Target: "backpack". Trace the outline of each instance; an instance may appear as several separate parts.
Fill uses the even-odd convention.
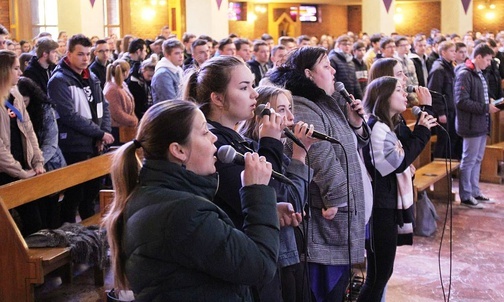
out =
[[[433,204],[429,198],[426,191],[423,191],[419,193],[418,201],[416,203],[416,211],[414,227],[414,234],[420,236],[428,237],[432,236],[437,231],[437,225],[436,221],[440,218],[439,217]]]

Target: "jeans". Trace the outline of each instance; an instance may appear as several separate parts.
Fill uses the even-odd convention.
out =
[[[459,193],[461,200],[468,200],[471,196],[475,197],[481,194],[479,187],[479,183],[481,164],[486,145],[486,135],[476,137],[463,137],[463,149],[462,158],[460,166],[460,170]]]

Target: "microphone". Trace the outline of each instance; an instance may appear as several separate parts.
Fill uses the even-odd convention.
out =
[[[407,94],[408,93],[412,93],[416,92],[416,87],[412,85],[408,85],[406,89]],[[429,92],[433,94],[442,95],[442,94],[436,91],[430,90],[429,88]]]
[[[335,87],[336,89],[340,94],[346,101],[349,104],[353,107],[352,103],[353,101],[348,92],[345,88],[344,84],[341,82],[336,82]],[[364,117],[362,114],[358,113],[358,114],[364,121]]]
[[[288,127],[285,127],[283,130],[284,134],[289,138],[297,145],[304,149],[306,149],[306,148],[302,142],[298,139]],[[266,115],[270,116],[271,112],[269,108],[265,108],[266,104],[261,104],[256,107],[255,113],[257,117],[258,114],[262,117]]]
[[[239,165],[245,165],[245,160],[243,155],[235,150],[232,146],[228,145],[223,145],[218,149],[217,153],[217,157],[221,162],[226,164],[233,163]],[[276,171],[272,170],[272,178],[273,178],[279,181],[290,185],[294,185],[292,181],[284,175]]]
[[[413,106],[412,108],[412,112],[415,117],[419,117],[420,115],[423,111],[420,107],[416,106]],[[444,129],[440,124],[436,122],[436,125]]]

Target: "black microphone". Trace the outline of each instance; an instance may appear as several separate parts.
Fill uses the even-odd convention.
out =
[[[408,93],[412,93],[416,92],[416,87],[412,85],[408,85],[406,89],[407,94]],[[442,94],[436,91],[430,90],[429,88],[429,92],[433,94],[442,95]]]
[[[228,145],[223,145],[218,149],[217,154],[217,158],[223,163],[233,163],[239,165],[245,165],[245,160],[243,155],[235,150],[232,146]],[[273,170],[272,171],[272,177],[279,181],[290,185],[294,185],[292,181],[282,174]]]
[[[352,102],[353,104],[353,101],[348,92],[345,88],[344,84],[341,82],[336,82],[335,87],[336,89],[340,94],[346,101],[349,104],[353,107]],[[358,114],[364,121],[364,117],[362,114],[358,113]]]
[[[412,108],[412,112],[415,117],[419,117],[422,112],[424,112],[421,108],[417,106],[413,106]],[[442,128],[443,128],[440,124],[436,122],[436,125]]]
[[[304,149],[306,149],[306,148],[302,142],[298,139],[288,127],[286,127],[283,129],[285,136],[286,136],[291,139],[294,143]],[[256,107],[255,113],[257,117],[258,114],[262,117],[266,115],[270,116],[271,112],[270,109],[266,108],[264,104],[261,104]]]

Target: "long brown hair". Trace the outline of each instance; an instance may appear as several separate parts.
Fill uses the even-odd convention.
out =
[[[397,78],[389,76],[384,76],[376,79],[369,83],[366,89],[366,92],[364,96],[363,103],[365,111],[376,117],[381,121],[389,126],[389,128],[393,131],[395,127],[400,120],[400,113],[393,116],[389,116],[390,98],[395,90],[399,80]]]
[[[115,153],[112,161],[111,172],[112,183],[115,190],[114,199],[103,223],[107,230],[107,235],[111,253],[111,259],[115,280],[115,286],[120,289],[125,289],[129,286],[125,271],[125,257],[122,247],[122,242],[124,226],[124,212],[131,195],[138,186],[138,178],[140,167],[140,163],[136,155],[136,148],[142,147],[145,159],[168,160],[167,154],[169,145],[175,142],[183,145],[188,142],[194,118],[197,111],[197,106],[190,102],[175,100],[161,102],[154,105],[147,110],[139,125],[135,140],[122,145]]]
[[[398,60],[394,58],[382,58],[377,60],[376,60],[372,65],[369,72],[368,79],[368,83],[370,83],[375,79],[385,76],[394,76],[394,73],[393,68],[394,68],[396,64],[400,64]]]
[[[199,70],[191,69],[185,77],[182,91],[183,99],[192,101],[200,104],[200,108],[207,118],[209,116],[211,108],[210,106],[212,93],[219,93],[225,96],[228,85],[231,79],[231,70],[239,65],[244,66],[245,63],[240,59],[233,56],[218,56],[206,61]]]
[[[9,95],[9,92],[12,87],[12,79],[11,75],[12,71],[12,68],[15,63],[17,57],[15,53],[9,50],[0,50],[0,102],[3,104],[5,100]]]

